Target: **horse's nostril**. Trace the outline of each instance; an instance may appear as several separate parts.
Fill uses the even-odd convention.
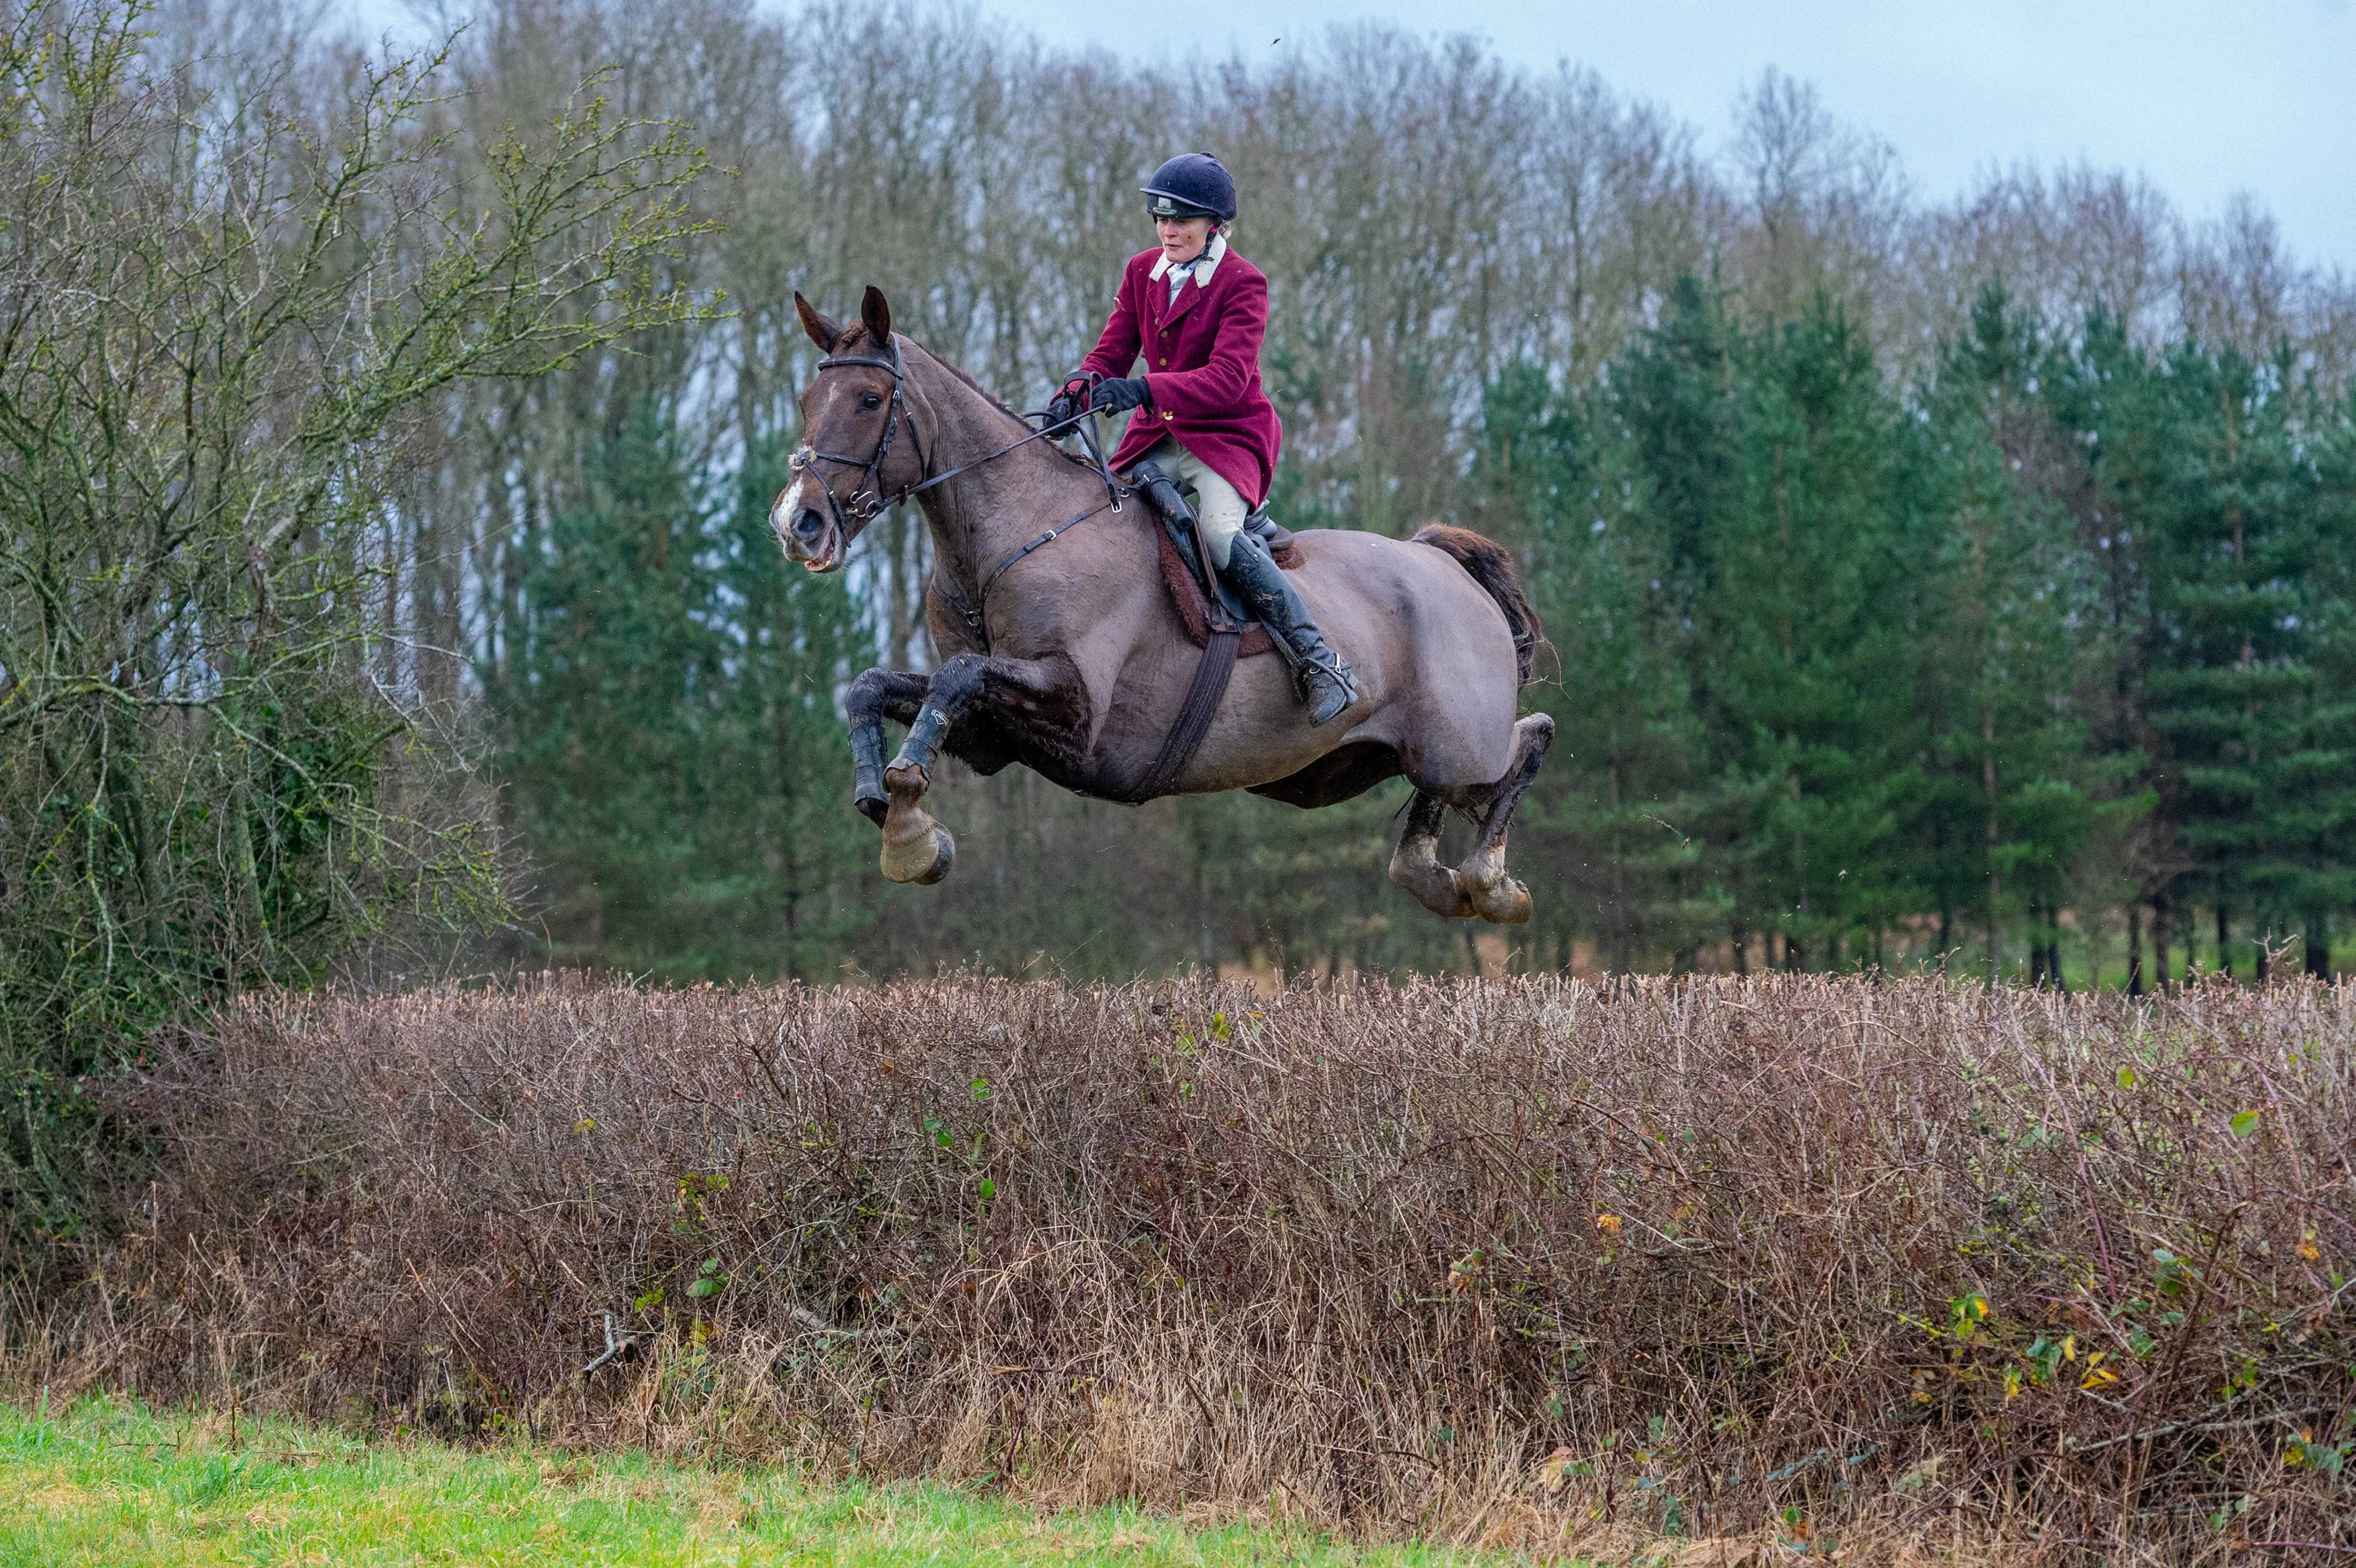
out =
[[[817,510],[805,508],[793,522],[793,532],[805,542],[815,543],[820,536],[825,526],[825,517]]]

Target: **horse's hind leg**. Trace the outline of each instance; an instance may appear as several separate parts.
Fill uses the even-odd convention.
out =
[[[1437,863],[1437,842],[1447,807],[1433,795],[1418,791],[1410,802],[1406,827],[1388,868],[1388,878],[1436,913],[1451,918],[1470,918],[1475,912],[1451,869]]]
[[[1453,880],[1473,913],[1493,923],[1519,924],[1531,919],[1532,901],[1526,886],[1505,872],[1505,843],[1513,815],[1542,763],[1555,730],[1552,717],[1542,713],[1526,716],[1516,724],[1513,762],[1491,803],[1472,854],[1455,870]]]

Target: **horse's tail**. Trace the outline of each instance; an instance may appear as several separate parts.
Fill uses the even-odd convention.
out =
[[[1471,529],[1436,524],[1422,528],[1414,537],[1414,542],[1427,544],[1451,556],[1494,598],[1505,614],[1514,639],[1519,685],[1530,684],[1537,648],[1547,644],[1542,624],[1522,587],[1510,552],[1495,542]]]

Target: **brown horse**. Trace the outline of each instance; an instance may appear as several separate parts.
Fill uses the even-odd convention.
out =
[[[1278,656],[1244,659],[1198,748],[1172,778],[1153,765],[1182,708],[1198,656],[1163,581],[1155,530],[1145,499],[1113,491],[1101,472],[1040,440],[1026,421],[915,340],[892,334],[888,302],[869,287],[859,322],[840,325],[796,296],[804,329],[828,357],[800,401],[807,440],[770,518],[787,557],[818,572],[840,569],[854,536],[889,504],[915,497],[928,524],[936,565],[926,597],[928,628],[943,662],[930,674],[870,669],[850,690],[855,805],[883,827],[883,872],[894,881],[932,883],[948,873],[955,844],[921,805],[940,749],[986,774],[1017,761],[1076,793],[1119,800],[1243,789],[1305,807],[1334,804],[1402,773],[1417,790],[1388,874],[1435,912],[1514,924],[1530,918],[1529,892],[1505,871],[1506,829],[1552,736],[1549,716],[1515,717],[1541,631],[1505,549],[1470,530],[1430,527],[1410,542],[1348,529],[1301,533],[1296,585],[1327,636],[1355,668],[1360,699],[1341,721],[1313,729]],[[1438,833],[1448,807],[1483,813],[1475,850],[1454,870],[1437,863]],[[884,717],[910,727],[896,758],[884,763]]]

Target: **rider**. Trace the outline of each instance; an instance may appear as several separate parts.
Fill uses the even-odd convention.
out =
[[[1299,595],[1275,563],[1265,540],[1243,527],[1250,509],[1267,496],[1281,437],[1280,420],[1261,387],[1258,360],[1268,314],[1268,284],[1263,273],[1230,248],[1224,231],[1238,209],[1234,182],[1215,156],[1195,152],[1165,162],[1142,189],[1162,243],[1129,260],[1112,314],[1094,351],[1066,382],[1050,411],[1059,420],[1086,408],[1106,413],[1138,409],[1114,457],[1165,510],[1177,497],[1164,478],[1190,483],[1198,496],[1197,536],[1220,577],[1273,634],[1290,664],[1314,724],[1323,724],[1352,705],[1356,694],[1351,669],[1325,643]],[[1145,373],[1128,376],[1143,350]]]

